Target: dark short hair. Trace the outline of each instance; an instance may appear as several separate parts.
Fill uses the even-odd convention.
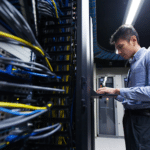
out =
[[[110,42],[111,45],[114,45],[117,41],[117,40],[121,38],[122,39],[127,40],[129,42],[130,41],[130,37],[134,35],[136,36],[138,44],[140,44],[139,41],[139,37],[137,32],[133,26],[131,25],[121,25],[115,32],[111,37]]]

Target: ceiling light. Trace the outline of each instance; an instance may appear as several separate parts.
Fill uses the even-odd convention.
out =
[[[129,0],[128,6],[126,12],[125,18],[124,19],[123,24],[132,24],[133,25],[134,24],[140,10],[144,1],[145,0]]]

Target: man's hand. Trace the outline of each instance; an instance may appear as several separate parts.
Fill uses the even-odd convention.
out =
[[[100,88],[95,92],[98,94],[115,94],[119,95],[120,94],[120,90],[118,89],[106,87],[102,87],[104,88]]]

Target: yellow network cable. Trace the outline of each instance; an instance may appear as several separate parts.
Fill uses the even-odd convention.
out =
[[[58,15],[57,7],[54,1],[55,0],[52,0],[53,5],[54,5],[56,16],[56,18],[59,18]]]
[[[4,102],[0,102],[0,107],[8,107],[19,108],[23,108],[35,110],[40,110],[47,109],[47,107],[40,107],[29,105],[18,103],[12,103]],[[49,107],[53,105],[52,104],[48,104]]]
[[[53,72],[53,69],[49,61],[42,50],[37,46],[31,45],[33,44],[23,39],[13,35],[3,32],[0,31],[0,36],[5,37],[7,37],[15,40],[25,44],[38,51],[39,52],[44,56],[47,63],[51,71]]]
[[[45,59],[48,65],[50,70],[53,72],[53,69],[48,59],[47,58],[46,56]]]

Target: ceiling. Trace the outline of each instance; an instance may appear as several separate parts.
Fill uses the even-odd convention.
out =
[[[115,48],[109,44],[109,41],[111,36],[116,30],[120,25],[122,25],[126,10],[128,3],[129,0],[97,0],[96,3],[96,15],[97,33],[97,44],[99,47],[101,49],[108,52],[114,52]],[[140,43],[141,46],[146,48],[150,46],[150,4],[150,0],[145,0],[143,4],[140,12],[135,22],[134,26],[138,33],[139,33]]]

